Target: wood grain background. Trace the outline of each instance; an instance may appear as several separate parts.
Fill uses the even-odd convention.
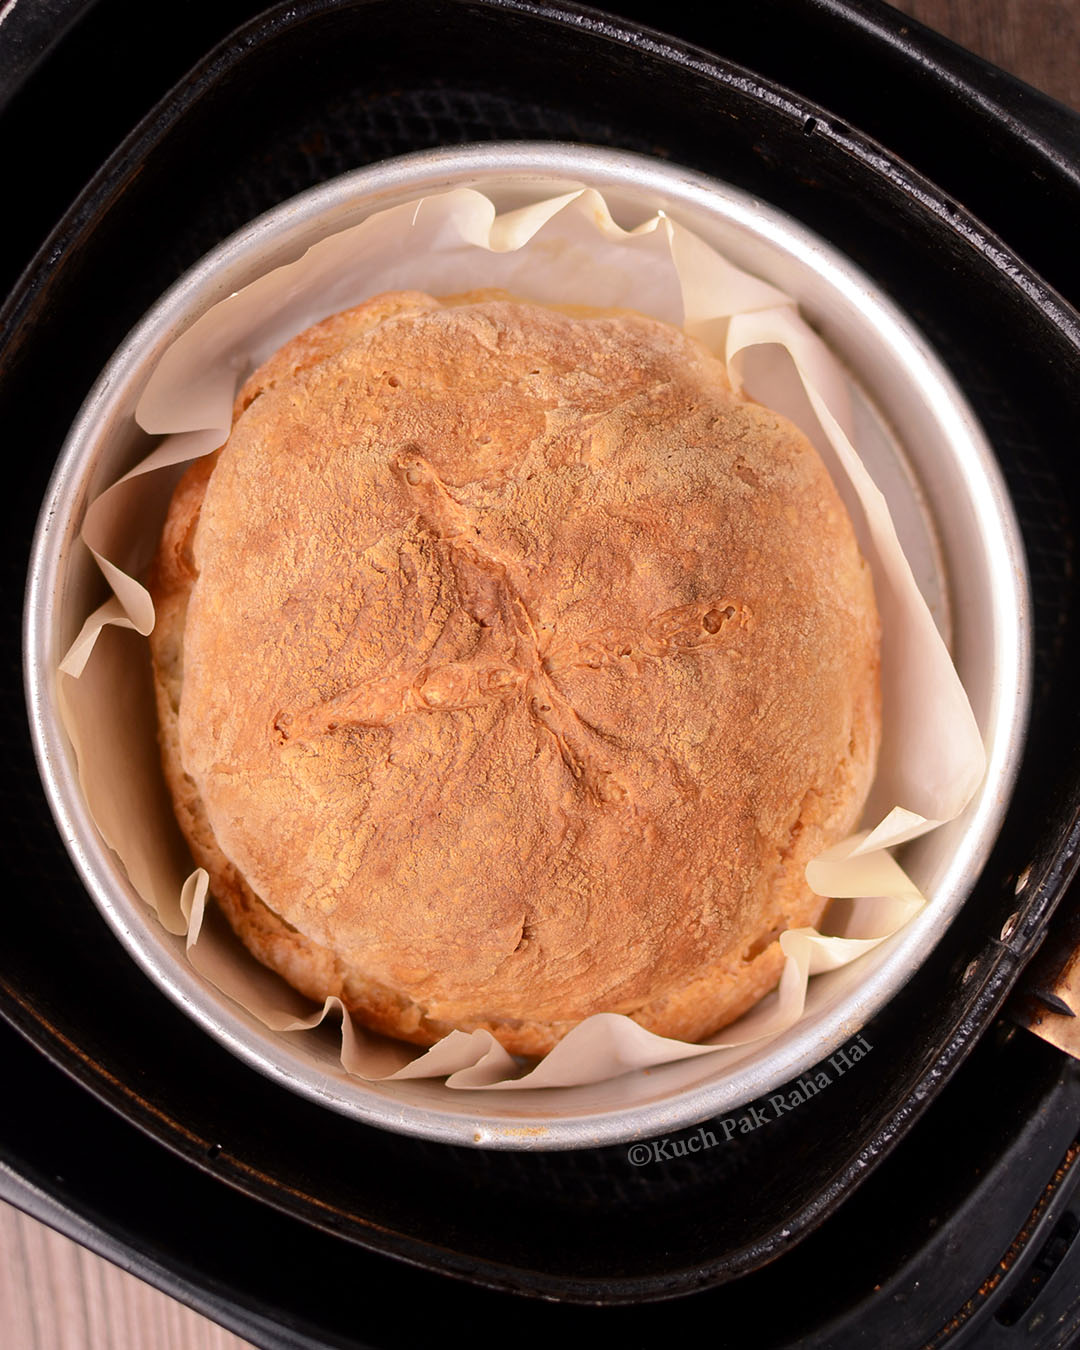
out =
[[[0,1205],[0,1345],[6,1350],[238,1350],[245,1342],[8,1206]],[[1080,112],[1080,0],[897,0],[896,8],[935,29]],[[604,0],[591,0],[600,9]]]

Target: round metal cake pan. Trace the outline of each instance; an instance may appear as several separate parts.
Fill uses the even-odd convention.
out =
[[[325,183],[253,221],[194,266],[145,316],[102,372],[68,437],[42,507],[30,566],[25,621],[25,676],[35,749],[49,801],[68,850],[105,918],[143,970],[204,1029],[272,1079],[334,1110],[382,1127],[453,1143],[505,1148],[574,1148],[645,1139],[731,1112],[816,1066],[856,1033],[911,975],[964,904],[989,854],[1004,815],[1022,749],[1030,686],[1030,618],[1025,553],[996,460],[962,395],[914,325],[844,256],[796,221],[742,191],[660,161],[576,145],[505,143],[425,152],[384,162]],[[987,745],[988,772],[974,801],[959,819],[908,846],[903,861],[931,901],[900,933],[852,965],[811,980],[805,1016],[793,1030],[717,1072],[706,1057],[577,1088],[503,1092],[452,1091],[439,1081],[365,1082],[341,1069],[331,1035],[293,1038],[270,1031],[198,976],[184,958],[182,940],[168,935],[136,893],[118,860],[104,844],[82,798],[73,751],[59,723],[56,667],[102,590],[94,562],[78,535],[86,502],[145,455],[150,443],[133,421],[134,407],[150,372],[168,345],[211,305],[326,236],[396,203],[454,187],[479,187],[503,210],[583,183],[600,189],[619,224],[630,226],[663,209],[740,265],[788,291],[849,370],[863,455],[888,499],[910,562],[949,644]]]

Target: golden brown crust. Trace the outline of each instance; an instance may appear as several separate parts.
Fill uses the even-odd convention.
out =
[[[656,1032],[695,1041],[733,1020],[773,986],[782,967],[777,932],[817,921],[822,905],[803,882],[804,862],[854,826],[872,778],[879,734],[878,625],[870,581],[843,508],[815,452],[784,419],[730,394],[721,365],[675,329],[635,315],[583,318],[484,295],[444,305],[418,293],[394,293],[333,317],[284,346],[242,389],[227,447],[191,468],[174,496],[151,582],[158,618],[152,638],[165,769],[182,827],[232,925],[258,958],[317,999],[334,992],[370,1027],[427,1044],[454,1028],[488,1028],[513,1052],[541,1055],[585,1015],[622,1011]]]

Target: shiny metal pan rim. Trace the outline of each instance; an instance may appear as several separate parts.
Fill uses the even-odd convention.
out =
[[[229,238],[181,278],[144,317],[106,367],[79,414],[56,467],[39,519],[28,580],[25,625],[25,678],[34,745],[51,810],[86,887],[123,944],[149,977],[211,1035],[270,1078],[314,1101],[373,1125],[445,1142],[503,1148],[579,1148],[645,1139],[737,1110],[818,1064],[854,1035],[917,969],[970,895],[1000,829],[1021,757],[1030,695],[1030,602],[1022,541],[998,464],[962,393],[912,322],[849,260],[803,225],[741,190],[659,160],[578,145],[501,143],[451,148],[404,156],[344,175],[284,203]],[[150,369],[170,342],[211,304],[324,236],[397,202],[452,187],[479,186],[503,208],[583,182],[601,189],[619,223],[633,223],[662,208],[742,264],[790,292],[848,367],[883,443],[894,445],[897,527],[914,537],[940,622],[951,625],[955,658],[986,736],[989,771],[976,799],[962,818],[912,846],[905,862],[933,890],[933,902],[898,935],[853,966],[812,980],[807,1016],[793,1031],[720,1073],[698,1059],[577,1089],[455,1093],[437,1082],[367,1083],[341,1071],[326,1037],[303,1043],[272,1034],[200,978],[134,891],[88,815],[69,744],[59,723],[54,670],[73,633],[66,604],[74,568],[87,566],[77,532],[86,501],[128,466],[133,406]]]

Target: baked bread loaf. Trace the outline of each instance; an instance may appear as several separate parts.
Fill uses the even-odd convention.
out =
[[[241,389],[226,446],[192,466],[175,491],[150,580],[158,620],[151,639],[165,772],[183,831],[231,925],[256,957],[316,1000],[335,993],[364,1025],[424,1045],[455,1029],[488,1028],[512,1053],[544,1054],[578,1021],[599,1011],[625,1013],[656,1033],[697,1041],[734,1019],[775,985],[783,964],[778,933],[817,921],[824,904],[804,882],[805,862],[854,828],[873,777],[880,730],[879,625],[870,578],[844,508],[815,450],[788,421],[731,391],[723,366],[680,330],[637,314],[550,309],[486,291],[445,300],[406,291],[384,295],[315,325],[282,348]]]

